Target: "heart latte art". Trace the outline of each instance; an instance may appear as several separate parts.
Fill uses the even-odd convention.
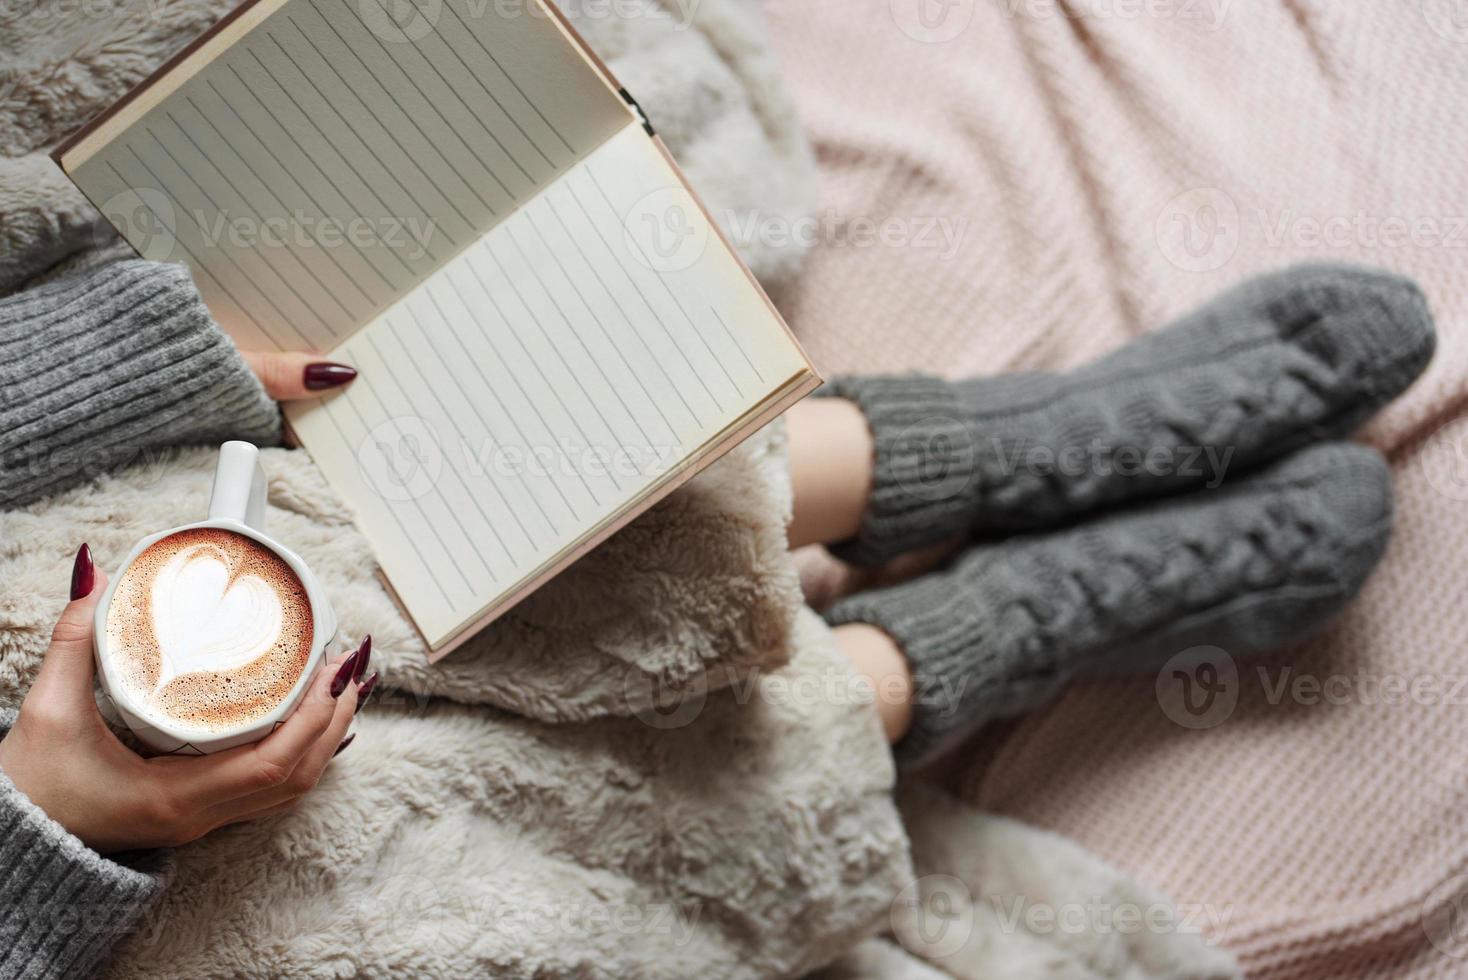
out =
[[[143,711],[174,726],[216,732],[259,720],[288,697],[308,661],[313,639],[313,618],[303,585],[289,565],[271,550],[246,536],[219,529],[195,529],[171,535],[146,548],[122,575],[107,614],[106,656],[109,666]]]

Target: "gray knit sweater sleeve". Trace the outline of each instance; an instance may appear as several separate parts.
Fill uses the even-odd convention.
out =
[[[0,771],[0,978],[69,978],[89,975],[114,944],[138,927],[139,920],[165,888],[165,858],[162,852],[141,852],[125,860],[110,860],[97,854],[42,812]],[[14,712],[0,712],[0,735],[14,722]]]
[[[129,463],[145,461],[167,447],[243,439],[263,445],[280,441],[280,415],[227,336],[210,317],[185,267],[128,259],[0,300],[0,507],[17,507]]]

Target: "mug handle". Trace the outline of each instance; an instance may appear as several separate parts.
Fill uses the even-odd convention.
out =
[[[266,492],[266,477],[259,463],[259,450],[254,444],[241,441],[228,441],[221,446],[207,515],[210,520],[230,520],[242,523],[258,531],[264,531]]]

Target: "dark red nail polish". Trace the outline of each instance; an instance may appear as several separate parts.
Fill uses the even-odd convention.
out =
[[[354,710],[354,714],[360,711],[365,704],[376,684],[379,677],[379,673],[375,672],[363,682],[359,688],[357,696],[357,704]]]
[[[358,373],[355,369],[347,365],[328,362],[318,362],[306,366],[304,370],[304,385],[309,390],[316,391],[330,389],[344,385],[355,379]]]
[[[364,639],[356,654],[361,658],[353,676],[353,681],[360,681],[365,672],[370,661],[372,642],[371,636],[369,633]]]
[[[333,698],[339,698],[349,684],[354,680],[358,664],[362,657],[362,652],[360,648],[340,665],[330,687],[330,693]]]
[[[88,545],[84,543],[79,548],[75,557],[70,586],[70,599],[74,601],[89,595],[93,590],[95,579],[95,568],[91,553]]]
[[[339,754],[352,744],[356,737],[356,733],[352,733],[346,738],[340,744],[333,754],[334,757]]]

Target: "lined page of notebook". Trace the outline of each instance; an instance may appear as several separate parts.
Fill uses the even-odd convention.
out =
[[[340,347],[334,355],[360,369],[358,382],[321,403],[290,406],[291,423],[329,479],[350,505],[401,600],[431,645],[437,645],[659,482],[661,478],[808,368],[736,258],[723,247],[653,140],[631,125]]]
[[[405,33],[387,15],[393,0],[289,0],[71,171],[74,179],[147,258],[188,263],[211,310],[243,347],[330,350],[628,123],[630,112],[548,15],[531,5],[503,6],[465,0],[437,0],[422,11],[435,15]]]

